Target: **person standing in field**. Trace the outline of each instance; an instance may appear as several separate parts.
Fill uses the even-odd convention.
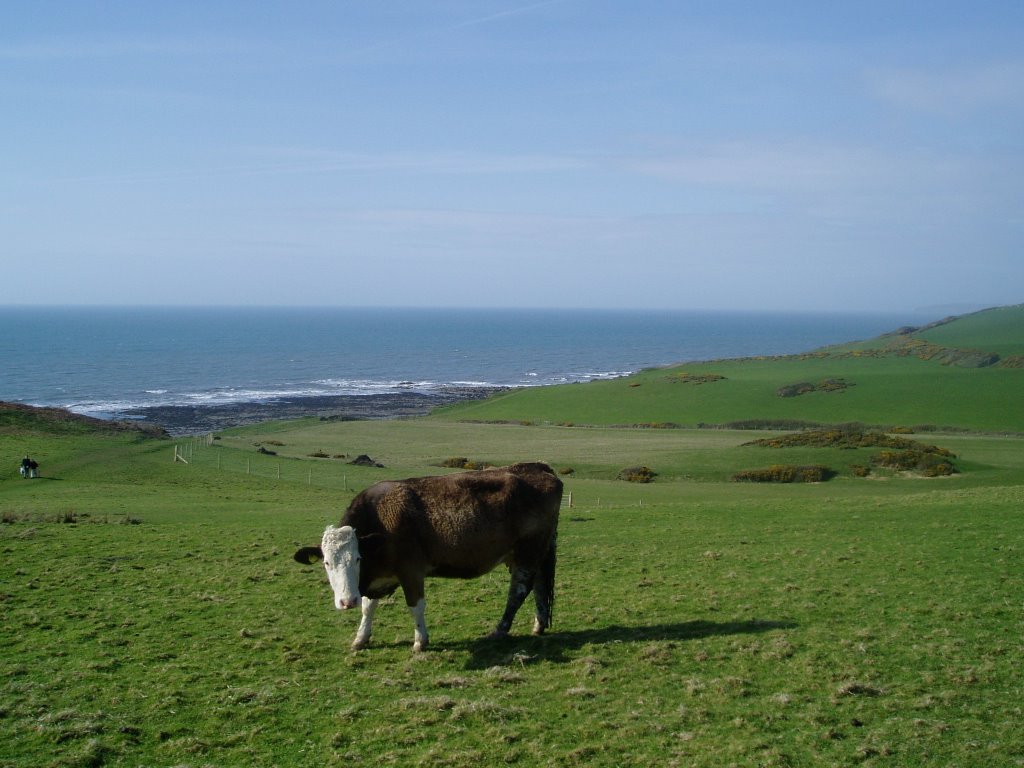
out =
[[[38,468],[39,466],[37,462],[26,455],[22,460],[20,470],[22,476],[26,478],[36,478],[38,475]]]

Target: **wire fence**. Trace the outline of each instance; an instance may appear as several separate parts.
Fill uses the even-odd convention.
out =
[[[210,434],[177,442],[173,447],[172,454],[174,463],[189,467],[214,468],[223,471],[258,478],[351,491],[347,465],[339,465],[338,460],[309,458],[282,457],[269,452],[247,455],[235,450],[221,448]]]
[[[375,481],[356,469],[350,481],[349,473],[350,466],[336,459],[312,457],[304,458],[279,456],[270,452],[246,454],[231,448],[221,448],[211,434],[177,442],[173,447],[173,461],[186,467],[199,467],[288,483],[295,483],[350,492],[358,491]],[[581,497],[577,489],[567,489],[562,498],[562,510],[593,511],[640,507],[646,506],[641,495],[627,501],[620,498],[610,499],[587,495]]]

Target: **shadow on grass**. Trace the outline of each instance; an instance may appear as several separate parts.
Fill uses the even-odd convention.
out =
[[[757,620],[718,622],[696,620],[687,622],[631,627],[613,625],[607,627],[565,632],[554,631],[541,637],[515,635],[499,640],[483,638],[470,641],[443,643],[444,647],[455,650],[467,650],[470,654],[466,669],[483,669],[512,662],[521,655],[530,660],[543,660],[556,663],[564,663],[572,660],[568,654],[589,645],[600,645],[614,643],[642,643],[662,641],[689,641],[708,637],[762,633],[779,629],[792,629],[798,625],[791,621]]]

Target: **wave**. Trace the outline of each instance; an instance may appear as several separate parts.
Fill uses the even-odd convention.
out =
[[[105,399],[81,399],[73,401],[38,403],[32,404],[62,407],[76,413],[102,418],[130,418],[142,409],[158,407],[206,407],[332,396],[365,396],[403,393],[436,394],[452,388],[468,388],[531,387],[555,384],[604,380],[629,375],[629,371],[587,371],[574,373],[542,375],[536,372],[527,372],[519,381],[499,382],[465,379],[446,381],[420,380],[385,380],[324,378],[301,384],[260,387],[221,387],[203,391],[177,392],[164,388],[144,389],[135,396]]]

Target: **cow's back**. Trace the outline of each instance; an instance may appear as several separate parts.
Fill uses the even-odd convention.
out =
[[[475,471],[403,481],[402,485],[416,497],[416,509],[410,509],[410,522],[416,521],[417,535],[429,560],[437,566],[458,564],[467,567],[467,574],[478,575],[494,567],[520,542],[525,540],[548,541],[555,535],[561,498],[562,482],[544,465],[513,465],[513,467]]]

